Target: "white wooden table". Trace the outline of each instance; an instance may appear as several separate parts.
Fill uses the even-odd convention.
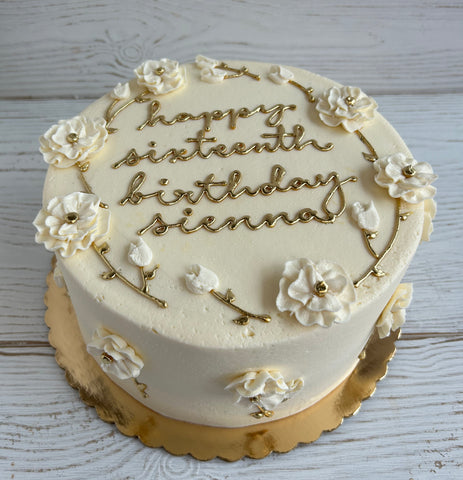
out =
[[[328,479],[335,478],[394,479],[463,478],[463,284],[462,280],[463,92],[463,3],[459,0],[392,0],[387,2],[335,0],[323,2],[253,0],[239,1],[108,1],[91,2],[79,1],[28,0],[0,2],[0,267],[0,479],[195,479]],[[273,454],[260,461],[245,459],[232,464],[219,460],[200,462],[188,457],[173,457],[161,449],[150,449],[98,419],[94,410],[83,404],[54,360],[54,350],[48,345],[42,300],[51,256],[34,243],[32,221],[41,205],[41,192],[46,166],[38,152],[38,136],[57,120],[77,114],[90,101],[132,75],[131,70],[145,59],[165,56],[183,61],[191,61],[198,52],[217,58],[255,59],[304,67],[347,84],[359,85],[379,102],[381,112],[394,124],[418,159],[432,164],[439,175],[437,200],[439,208],[431,243],[422,244],[405,279],[415,285],[415,296],[387,378],[380,383],[373,399],[364,402],[359,413],[333,432],[324,434],[315,444],[301,446],[286,454]]]

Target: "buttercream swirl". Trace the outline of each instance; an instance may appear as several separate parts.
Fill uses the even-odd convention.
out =
[[[225,70],[218,68],[220,62],[214,59],[200,55],[198,55],[195,61],[196,65],[200,70],[200,77],[202,81],[209,83],[220,83],[224,80],[227,73]]]
[[[139,357],[131,346],[121,337],[101,327],[96,330],[93,334],[91,342],[87,346],[87,351],[96,358],[100,366],[105,373],[111,374],[122,380],[138,377],[144,365],[143,360]]]
[[[99,208],[100,200],[96,195],[79,192],[75,192],[64,196],[52,198],[48,203],[47,207],[40,210],[33,223],[37,230],[35,238],[37,243],[44,243],[45,248],[50,251],[59,252],[61,256],[66,258],[72,256],[79,250],[86,250],[97,240],[105,236],[109,230],[110,214],[109,210]]]
[[[335,127],[342,125],[344,129],[351,133],[362,128],[365,123],[373,119],[377,108],[377,104],[373,98],[367,96],[360,88],[348,86],[340,87],[335,86],[324,92],[317,102],[316,109],[322,122],[331,127]]]
[[[356,299],[355,289],[351,280],[341,266],[327,261],[322,261],[315,263],[308,259],[303,258],[287,261],[279,285],[280,289],[276,302],[277,308],[282,312],[290,312],[303,326],[309,326],[317,324],[324,327],[329,327],[334,323],[341,323],[347,321],[350,317],[350,306]]]
[[[79,162],[84,162],[102,149],[107,139],[108,133],[106,129],[106,121],[102,118],[91,119],[81,116],[77,116],[69,120],[60,120],[57,124],[50,127],[44,135],[40,137],[40,150],[46,163],[53,165],[59,168],[67,168],[72,166]]]
[[[397,153],[380,158],[373,163],[376,172],[375,177],[376,183],[382,187],[387,188],[390,196],[394,198],[401,198],[409,203],[417,204],[425,200],[430,199],[435,195],[436,189],[430,184],[438,177],[434,173],[431,165],[425,162],[418,162],[413,158],[408,158],[404,153]]]
[[[148,90],[156,95],[166,94],[182,87],[185,83],[185,73],[183,67],[181,67],[177,61],[164,58],[158,61],[154,60],[149,60],[144,62],[136,69],[134,71],[137,77],[138,84],[144,87]]]
[[[281,85],[285,84],[294,79],[294,74],[288,69],[280,65],[272,65],[269,70],[268,77],[275,83]]]
[[[405,323],[406,315],[406,309],[409,305],[412,299],[413,288],[411,283],[403,283],[405,284],[400,284],[383,310],[378,320],[376,325],[379,337],[384,338],[390,335],[391,331],[395,331]]]
[[[247,372],[234,379],[230,384],[226,386],[226,390],[235,390],[238,396],[237,401],[243,398],[248,398],[259,397],[260,404],[266,409],[270,410],[274,408],[303,388],[304,382],[302,378],[298,378],[287,382],[279,370],[272,370],[262,369],[260,370]]]

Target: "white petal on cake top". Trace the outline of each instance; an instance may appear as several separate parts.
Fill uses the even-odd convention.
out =
[[[192,293],[200,295],[208,293],[212,290],[218,289],[219,285],[219,279],[216,274],[212,271],[202,266],[203,265],[196,264],[191,267],[190,271],[185,276],[185,280],[188,290]]]
[[[228,390],[234,390],[237,394],[237,402],[243,398],[248,398],[259,397],[259,402],[264,408],[269,410],[273,409],[303,388],[304,382],[302,378],[298,378],[287,382],[279,370],[271,370],[263,369],[261,370],[247,372],[234,379],[232,382],[225,387]]]
[[[138,238],[135,243],[130,243],[128,254],[128,258],[131,263],[136,266],[141,267],[147,267],[151,262],[153,257],[153,253],[150,248],[142,238]]]
[[[405,284],[400,284],[387,304],[380,316],[376,325],[378,332],[380,338],[384,338],[390,335],[391,331],[395,331],[405,323],[406,313],[406,309],[412,300],[413,288],[411,283],[403,283]]]
[[[272,65],[269,70],[268,77],[275,83],[281,85],[285,84],[294,79],[294,74],[288,69],[280,65]]]
[[[282,312],[288,312],[298,320],[303,326],[309,326],[317,324],[324,327],[328,327],[335,323],[341,323],[347,321],[350,317],[350,306],[356,299],[355,289],[351,280],[341,266],[327,261],[322,261],[315,263],[308,259],[302,258],[300,259],[287,261],[279,284],[280,288],[276,301],[277,308]]]
[[[133,71],[136,75],[138,84],[144,87],[153,94],[160,95],[174,91],[184,86],[186,79],[184,70],[177,61],[164,58],[158,61],[154,60],[146,61]]]
[[[202,81],[209,83],[220,83],[224,80],[227,73],[226,71],[216,67],[221,63],[214,59],[200,55],[198,55],[195,61],[196,65],[200,70],[200,77]]]
[[[329,89],[321,95],[316,105],[316,109],[322,122],[331,127],[335,127],[342,125],[345,130],[351,133],[362,128],[365,124],[373,119],[377,108],[377,104],[373,98],[367,96],[360,88],[348,86],[340,87],[335,86]]]
[[[352,206],[352,216],[361,229],[367,232],[373,233],[378,231],[379,226],[380,222],[380,218],[373,201],[370,201],[367,205],[363,205],[359,202],[355,202]]]
[[[98,328],[93,334],[91,342],[87,346],[87,351],[96,358],[100,366],[105,373],[111,374],[122,380],[138,377],[144,365],[143,360],[139,357],[131,346],[121,337],[108,331],[104,328]]]
[[[111,97],[116,100],[125,100],[129,98],[131,93],[129,83],[127,82],[123,84],[119,83],[116,85],[111,93]]]
[[[110,210],[99,208],[100,200],[96,195],[79,192],[75,192],[64,196],[51,198],[46,208],[40,210],[33,223],[37,230],[35,238],[37,243],[44,243],[46,250],[57,252],[64,258],[72,256],[79,250],[86,250],[97,240],[105,236],[109,232],[110,216]]]
[[[53,165],[59,168],[67,168],[72,166],[79,162],[85,162],[102,149],[107,139],[108,135],[106,128],[106,121],[102,118],[91,119],[81,116],[77,116],[69,120],[60,120],[57,124],[50,127],[44,135],[40,137],[40,150],[46,163]]]
[[[434,173],[431,165],[425,162],[418,162],[413,158],[408,158],[404,153],[396,153],[377,159],[373,164],[376,172],[375,177],[376,183],[382,187],[387,188],[390,196],[394,198],[401,198],[409,203],[417,204],[425,200],[432,199],[437,189],[430,184],[438,178]]]

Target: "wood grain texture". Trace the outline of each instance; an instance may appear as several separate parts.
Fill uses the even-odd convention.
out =
[[[198,0],[194,1],[168,0],[128,2],[124,0],[103,1],[92,4],[85,1],[66,0],[58,1],[28,0],[18,9],[18,1],[1,2],[0,28],[3,43],[0,56],[0,81],[3,97],[46,97],[101,96],[119,81],[132,76],[132,70],[145,59],[166,56],[183,62],[190,61],[199,53],[219,58],[257,59],[303,67],[347,84],[361,85],[369,94],[415,92],[461,92],[463,68],[462,2],[458,0],[396,0],[387,2],[371,1],[348,2],[344,0],[314,1],[289,0],[283,3],[274,0],[242,1]]]
[[[29,0],[0,2],[0,378],[0,480],[100,479],[129,480],[174,479],[228,480],[237,478],[297,480],[342,478],[351,479],[457,479],[463,470],[463,340],[462,219],[463,69],[463,6],[460,0],[393,0],[389,2],[334,0],[322,2],[287,1],[257,0],[218,1],[144,0],[136,1]],[[189,457],[174,457],[159,449],[147,449],[137,440],[122,436],[114,427],[99,420],[92,408],[86,407],[68,385],[48,343],[42,302],[51,255],[33,241],[32,221],[38,211],[46,168],[38,151],[38,136],[57,120],[78,114],[90,101],[132,75],[132,69],[147,58],[169,57],[188,62],[199,52],[218,58],[258,59],[304,67],[343,82],[358,85],[377,98],[381,113],[395,126],[417,158],[432,164],[438,174],[438,209],[432,241],[421,245],[404,280],[414,282],[415,294],[389,375],[380,383],[373,399],[365,402],[357,416],[346,420],[338,430],[324,434],[316,443],[258,461],[246,459],[231,464],[218,460],[199,462]]]

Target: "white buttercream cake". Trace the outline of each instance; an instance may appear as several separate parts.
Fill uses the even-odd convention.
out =
[[[351,373],[375,328],[382,338],[403,324],[412,286],[399,283],[421,239],[429,239],[434,211],[434,175],[429,165],[415,160],[399,135],[377,111],[377,103],[358,88],[345,86],[301,69],[251,62],[222,62],[200,56],[192,64],[180,65],[173,60],[147,61],[135,70],[136,77],[90,105],[81,115],[54,125],[40,138],[41,151],[49,167],[43,194],[43,207],[35,219],[36,240],[57,254],[56,280],[68,290],[87,350],[114,382],[152,410],[169,417],[203,425],[238,427],[273,421],[300,412],[324,397]]]

